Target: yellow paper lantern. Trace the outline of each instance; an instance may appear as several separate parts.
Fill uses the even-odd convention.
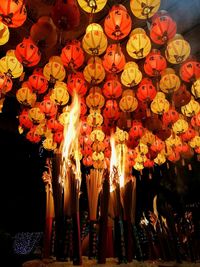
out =
[[[100,109],[104,106],[105,100],[103,96],[100,92],[96,91],[92,91],[93,92],[90,92],[88,96],[86,98],[86,105],[91,109],[96,109],[96,110]],[[93,90],[94,86],[93,88],[90,88]]]
[[[156,138],[156,137],[151,131],[147,130],[146,129],[143,135],[140,140],[140,143],[142,143],[149,146],[150,145],[151,145],[155,142]]]
[[[35,107],[31,108],[28,112],[29,118],[32,120],[34,124],[38,124],[45,120],[45,114],[41,111],[39,107]]]
[[[119,105],[120,109],[124,112],[132,112],[136,109],[138,105],[138,101],[137,100],[133,95],[129,94],[127,94],[125,93],[120,100]],[[124,93],[126,91],[125,89]]]
[[[21,76],[23,72],[23,65],[19,62],[15,56],[10,56],[6,55],[6,56],[0,59],[0,72],[5,74],[8,75],[13,78],[17,78]]]
[[[187,131],[189,126],[187,121],[181,118],[179,119],[173,124],[172,129],[175,134],[179,134],[183,133]]]
[[[102,125],[103,121],[103,117],[99,111],[93,110],[87,117],[87,124],[92,127],[97,127]]]
[[[158,153],[157,157],[154,159],[154,162],[159,165],[161,165],[165,163],[166,162],[166,158],[164,154],[165,153]]]
[[[136,148],[135,147],[135,151],[137,154],[141,154],[146,155],[148,152],[148,146],[145,144],[141,142],[140,142]]]
[[[136,28],[131,32],[130,37],[127,43],[126,48],[127,51],[130,56],[135,59],[139,59],[143,58],[147,56],[151,50],[151,42],[149,37],[147,36],[145,31],[141,28]]]
[[[175,37],[168,42],[167,47],[165,51],[165,54],[166,58],[170,63],[175,64],[179,64],[183,62],[189,57],[191,48],[190,49],[190,44],[185,40],[184,40],[182,36],[178,34],[176,34]]]
[[[78,2],[80,6],[85,12],[90,13],[96,13],[102,10],[106,4],[107,0],[78,0]]]
[[[200,98],[200,79],[197,79],[193,84],[191,88],[191,91],[195,98]]]
[[[160,0],[154,0],[148,1],[150,0],[130,0],[130,7],[132,12],[137,18],[142,19],[147,19],[153,16],[158,10],[160,6]]]
[[[82,40],[82,45],[85,52],[91,55],[98,56],[96,55],[100,55],[106,50],[107,46],[107,38],[103,31],[103,29],[99,24],[95,23],[90,23],[86,29],[86,32]]]
[[[144,165],[142,163],[136,162],[133,166],[134,169],[138,171],[142,171],[140,170],[144,169]]]
[[[64,126],[68,124],[69,124],[70,116],[70,115],[69,111],[65,111],[61,113],[58,118],[58,121]]]
[[[54,151],[57,147],[57,143],[53,141],[53,138],[46,138],[42,143],[44,148],[49,151]]]
[[[177,75],[176,75],[174,70],[170,68],[168,68],[162,73],[161,77],[162,75],[161,81],[160,79],[159,85],[160,89],[165,93],[173,93],[173,92],[178,90],[181,84],[180,79]]]
[[[138,67],[138,65],[134,62],[130,62],[126,63],[123,71],[121,75],[121,81],[123,85],[127,87],[131,87],[135,86],[140,83],[140,82],[142,78],[142,74]]]
[[[62,105],[60,106],[67,104],[69,100],[69,93],[68,93],[66,84],[63,82],[59,82],[57,81],[55,85],[53,91],[52,89],[50,99],[56,102],[57,105]]]
[[[87,66],[84,68],[83,72],[85,80],[92,84],[93,85],[101,83],[104,80],[105,76],[105,71],[101,63],[101,59],[97,57],[93,58],[91,58],[88,62]]]
[[[129,136],[127,132],[122,130],[117,127],[116,131],[114,135],[115,139],[115,141],[120,143],[123,142],[127,141]]]
[[[35,104],[37,98],[35,93],[34,93],[27,87],[23,87],[19,89],[16,94],[16,99],[17,97],[18,102],[26,106],[31,106],[32,108]]]
[[[200,136],[196,135],[190,142],[189,140],[189,144],[192,148],[196,148],[200,147]]]
[[[10,34],[9,31],[8,26],[4,24],[4,23],[0,21],[0,45],[3,45],[7,43],[9,39]]]
[[[150,106],[153,113],[160,115],[164,114],[163,113],[168,111],[170,106],[169,102],[163,97],[156,96],[152,102]],[[159,93],[161,93],[160,91]],[[158,96],[158,93],[157,94]]]
[[[135,162],[138,163],[143,164],[147,159],[146,155],[138,153],[137,157],[135,158]]]
[[[174,147],[180,145],[182,142],[180,137],[175,134],[172,134],[170,137],[165,140],[166,146],[169,147]]]
[[[191,99],[189,103],[181,107],[181,110],[182,114],[188,117],[191,117],[197,114],[200,110],[200,106],[198,102],[193,99]]]
[[[92,131],[90,135],[90,139],[94,142],[98,141],[102,142],[104,140],[105,136],[104,132],[100,129],[96,129]]]
[[[56,59],[54,58],[55,59],[51,59],[44,67],[43,69],[43,73],[47,80],[53,83],[55,83],[57,81],[63,81],[65,77],[66,74],[64,66],[60,62],[58,59],[55,60],[57,61],[53,61]]]

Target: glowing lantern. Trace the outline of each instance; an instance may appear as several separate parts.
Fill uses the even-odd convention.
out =
[[[103,29],[99,24],[95,23],[90,23],[86,29],[86,32],[82,40],[82,44],[83,48],[88,54],[93,55],[95,56],[100,55],[106,50],[107,46],[107,38],[103,31]]]
[[[136,94],[138,99],[143,102],[150,103],[155,97],[157,92],[156,89],[153,84],[151,80],[147,78],[144,78],[139,85],[137,92],[137,94]]]
[[[144,133],[140,140],[140,145],[143,144],[148,145],[148,146],[147,148],[155,142],[156,138],[154,134],[150,131],[146,129],[145,129]],[[147,150],[145,154],[149,151]]]
[[[125,57],[121,50],[121,48],[119,44],[113,44],[109,45],[104,56],[103,63],[103,65],[106,71],[110,73],[118,73],[123,70],[124,67],[126,62],[125,59]]]
[[[179,119],[173,124],[172,129],[175,134],[179,134],[183,133],[187,131],[189,126],[187,121],[181,118]]]
[[[12,78],[17,78],[21,76],[23,72],[23,68],[22,64],[18,61],[16,57],[12,56],[10,56],[6,55],[6,56],[0,59],[0,67],[1,73],[4,73]]]
[[[138,162],[136,162],[133,167],[135,170],[140,171],[144,169],[143,162],[142,163]]]
[[[26,19],[27,15],[25,5],[22,4],[24,3],[22,0],[16,1],[1,0],[0,5],[0,20],[9,27],[13,27],[14,28],[18,27],[22,25]]]
[[[117,103],[116,100],[107,100],[105,104],[105,107],[103,111],[103,116],[108,119],[113,120],[117,120],[119,117],[119,108]]]
[[[137,121],[133,121],[132,126],[129,132],[129,135],[136,139],[138,139],[143,135],[144,131],[144,129],[141,122]]]
[[[153,113],[161,115],[165,112],[169,110],[169,106],[170,106],[168,101],[164,98],[166,97],[161,96],[161,92],[158,92],[155,98],[154,99],[151,104],[151,108],[152,112],[155,112]]]
[[[175,147],[175,150],[179,153],[185,153],[189,151],[190,147],[187,143],[180,143],[179,145]]]
[[[29,111],[27,109],[23,109],[19,116],[19,122],[20,126],[25,128],[29,129],[33,126],[33,122],[32,121],[29,117]]]
[[[82,159],[84,166],[89,167],[93,165],[93,161],[91,156],[90,156],[83,157],[83,161]]]
[[[196,97],[194,98],[199,98],[200,96],[200,79],[197,79],[193,84],[191,88],[191,90],[192,94]]]
[[[68,42],[64,48],[62,49],[61,58],[62,62],[64,66],[70,67],[73,69],[77,69],[83,64],[84,60],[84,55],[83,51],[81,47],[81,43],[77,40],[73,40],[73,41]]]
[[[140,83],[140,82],[142,78],[142,74],[139,69],[138,65],[134,62],[129,62],[125,64],[124,69],[121,75],[121,80],[122,84],[126,86],[127,87],[131,87],[135,86]]]
[[[177,28],[176,26],[176,22],[168,15],[166,11],[161,11],[160,13],[156,14],[155,15],[152,19],[152,23],[150,29],[150,36],[153,42],[160,45],[164,44],[175,36]]]
[[[6,25],[0,21],[0,45],[3,45],[7,43],[9,39],[10,33],[8,28],[7,25]]]
[[[63,131],[58,131],[60,132],[56,132],[53,134],[53,138],[54,142],[57,142],[55,143],[60,144],[63,140],[64,136],[63,135]]]
[[[75,91],[80,97],[83,97],[86,93],[88,89],[88,86],[84,78],[84,77],[83,73],[79,72],[75,72],[77,73],[68,76],[67,87],[70,94],[71,95],[73,95]]]
[[[92,147],[88,145],[84,145],[82,149],[81,148],[81,153],[85,156],[92,156],[93,151]]]
[[[30,106],[33,107],[36,101],[36,94],[31,91],[32,90],[27,87],[23,87],[19,89],[16,94],[16,99],[17,97],[18,102],[26,106]]]
[[[86,121],[84,121],[81,123],[80,134],[81,135],[87,135],[87,136],[91,133],[92,129],[92,127],[88,125]]]
[[[147,75],[152,76],[159,76],[163,70],[167,67],[167,64],[165,59],[161,54],[159,50],[154,49],[151,53],[150,52],[146,58],[144,65],[144,69]]]
[[[180,68],[180,76],[182,80],[186,82],[190,82],[199,78],[200,78],[200,62],[193,60],[188,60],[182,64]]]
[[[57,106],[55,102],[47,97],[47,98],[44,99],[39,105],[40,110],[48,117],[52,117],[56,115],[57,111]]]
[[[38,48],[30,38],[26,39],[25,37],[22,42],[16,46],[15,55],[19,62],[21,62],[24,66],[29,67],[30,67],[34,66],[38,64],[41,58],[41,54]]]
[[[174,103],[175,107],[180,108],[180,107],[185,105],[189,103],[191,99],[191,95],[184,84],[182,84],[179,89],[175,92],[174,92],[172,100]]]
[[[159,165],[161,165],[165,163],[166,162],[166,158],[164,153],[159,153],[155,159],[154,160],[155,163]]]
[[[196,135],[194,138],[193,137],[191,141],[189,141],[189,144],[192,148],[197,149],[195,148],[200,147],[200,136]]]
[[[109,98],[113,98],[114,99],[120,97],[122,93],[122,88],[121,84],[118,80],[117,76],[112,76],[114,77],[108,77],[106,82],[104,83],[102,91],[105,97]]]
[[[26,137],[30,142],[35,143],[39,143],[41,139],[41,137],[38,133],[35,126],[33,126],[26,135]]]
[[[103,117],[99,111],[92,110],[92,112],[90,111],[91,112],[87,117],[87,121],[88,125],[94,128],[95,127],[101,126],[103,122]]]
[[[151,148],[151,150],[157,153],[161,152],[164,148],[165,146],[164,142],[158,138],[156,138],[156,139],[153,144],[152,144],[150,148]]]
[[[90,135],[91,140],[94,142],[98,141],[102,142],[104,140],[105,136],[104,132],[100,129],[96,129],[92,131]]]
[[[145,162],[143,164],[145,168],[152,168],[154,165],[154,161],[147,158]]]
[[[200,106],[198,102],[193,99],[191,99],[189,103],[181,107],[181,110],[182,114],[188,117],[191,117],[197,114],[200,110]]]
[[[127,36],[131,30],[132,24],[131,18],[128,13],[126,8],[122,5],[114,5],[109,12],[105,19],[104,24],[105,33],[107,34],[109,38],[116,40],[120,40]]]
[[[107,0],[78,0],[78,2],[80,6],[85,12],[92,13],[96,13],[103,9],[106,4]]]
[[[177,34],[175,37],[168,42],[167,47],[165,51],[165,54],[166,58],[170,63],[175,64],[179,64],[183,62],[189,57],[191,48],[190,47],[189,43],[185,40],[184,40],[182,36]]]
[[[132,112],[137,108],[138,104],[138,102],[136,98],[128,92],[127,94],[126,91],[130,91],[131,90],[126,90],[123,92],[125,92],[120,100],[119,105],[120,109],[124,112]]]
[[[58,143],[54,142],[53,138],[46,138],[42,143],[44,148],[49,151],[55,150],[57,146],[57,144]]]
[[[192,117],[191,122],[192,126],[194,127],[198,126],[199,128],[200,124],[200,113],[198,113]]]
[[[102,94],[101,93],[101,89],[97,87],[94,87],[90,89],[90,93],[89,94],[86,98],[86,105],[91,109],[100,109],[104,106],[105,100]]]
[[[185,132],[180,135],[181,139],[185,142],[188,142],[189,141],[196,136],[196,132],[193,128],[189,127]]]
[[[175,134],[172,134],[170,137],[165,140],[165,141],[167,148],[170,147],[172,148],[177,146],[182,143],[181,138]]]
[[[170,108],[169,110],[163,113],[163,123],[166,127],[170,126],[174,123],[179,119],[179,114],[174,108]]]
[[[12,85],[13,85],[12,81],[10,77],[4,74],[0,73],[0,94],[5,94],[11,90],[12,89]]]
[[[58,105],[62,105],[60,106],[67,104],[69,100],[69,93],[68,93],[66,84],[63,82],[59,82],[58,80],[55,84],[54,88],[51,92],[50,99],[54,101]]]
[[[173,93],[173,92],[178,90],[181,84],[179,77],[176,75],[174,70],[170,68],[166,68],[161,75],[162,76],[160,82],[159,81],[159,86],[162,91],[167,94],[169,93]]]
[[[37,69],[35,70],[34,70],[33,74],[30,76],[29,77],[28,81],[30,86],[34,93],[35,92],[39,94],[42,94],[47,91],[48,87],[48,83],[46,78],[45,77],[42,72],[42,69],[41,71]]]
[[[160,0],[151,0],[153,1],[145,0],[140,0],[134,1],[136,0],[130,0],[130,5],[132,13],[138,18],[141,19],[147,19],[153,16],[158,10],[160,6]]]
[[[28,113],[29,117],[34,124],[38,124],[44,121],[45,119],[45,114],[41,111],[39,107],[34,107],[30,109]]]
[[[62,124],[60,123],[59,122],[59,121],[54,118],[52,118],[48,120],[47,123],[47,127],[53,132],[59,131],[57,132],[63,131],[63,127],[64,128]]]
[[[101,83],[104,80],[105,76],[105,71],[102,65],[101,59],[97,57],[91,58],[90,58],[87,65],[84,69],[83,72],[85,80],[92,84],[93,85]]]
[[[148,146],[144,143],[140,142],[136,148],[135,150],[138,155],[136,156],[138,157],[136,158],[140,158],[137,156],[139,155],[146,155],[148,152]]]
[[[63,81],[65,77],[66,74],[65,69],[60,60],[56,58],[55,60],[53,57],[52,61],[50,58],[50,61],[44,66],[43,73],[47,80],[53,83],[54,83],[58,80],[59,81]]]
[[[180,154],[175,150],[170,149],[170,152],[168,156],[167,157],[168,160],[172,162],[176,162],[176,161],[180,160]]]
[[[149,53],[151,49],[151,42],[145,31],[141,28],[135,28],[131,33],[129,39],[127,43],[126,49],[128,53],[132,58],[136,59],[140,59],[146,57]]]

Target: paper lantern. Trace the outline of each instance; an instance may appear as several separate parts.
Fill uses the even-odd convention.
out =
[[[84,117],[83,116],[87,113],[87,107],[85,102],[85,98],[80,98],[79,103],[80,101],[80,116]]]
[[[14,28],[19,27],[25,22],[27,15],[25,6],[23,3],[25,2],[22,0],[15,1],[9,0],[1,0],[0,3],[0,20],[9,27],[10,27]]]
[[[47,98],[44,99],[39,105],[40,110],[48,117],[52,117],[56,115],[57,111],[57,106],[55,102],[47,97]]]
[[[51,100],[55,101],[56,104],[62,106],[67,104],[69,100],[69,93],[68,93],[66,84],[63,82],[59,82],[58,80],[55,84],[54,88],[51,92],[50,97]]]
[[[7,25],[6,25],[0,21],[0,45],[3,45],[7,43],[9,39],[10,33]]]
[[[100,129],[96,129],[92,131],[90,135],[91,140],[94,142],[98,141],[102,142],[104,140],[105,136],[104,132]]]
[[[176,26],[176,22],[168,15],[166,11],[161,11],[154,15],[154,16],[152,19],[152,21],[150,29],[150,36],[153,42],[160,45],[164,44],[175,36],[177,28]]]
[[[163,118],[162,116],[163,124],[164,126],[169,127],[167,126],[172,126],[172,124],[176,122],[179,118],[179,114],[174,108],[170,108],[169,110],[163,113]]]
[[[10,77],[5,74],[0,73],[0,94],[5,94],[11,90],[12,88],[13,83]]]
[[[165,142],[168,150],[169,147],[173,148],[173,147],[177,146],[182,143],[182,142],[181,138],[177,135],[176,134],[172,134],[170,137],[165,140]],[[181,126],[182,121],[180,124]],[[184,122],[183,123],[184,125]]]
[[[93,111],[89,111],[91,112],[87,117],[87,124],[92,127],[94,128],[95,127],[101,126],[103,122],[103,117],[99,111],[97,110],[98,111],[94,110],[91,110]]]
[[[113,5],[111,9],[105,19],[104,24],[105,33],[109,36],[108,37],[114,40],[120,40],[124,38],[128,35],[131,30],[132,25],[132,21],[130,15],[129,15],[125,6],[121,5]]]
[[[107,78],[107,80],[104,84],[102,90],[103,93],[105,97],[109,98],[113,98],[114,99],[120,97],[122,93],[122,88],[121,84],[118,80],[117,75],[114,79],[114,77]]]
[[[131,57],[135,59],[139,59],[143,58],[147,56],[151,50],[151,42],[145,31],[141,28],[135,28],[131,33],[128,41],[126,47],[126,49],[128,53]]]
[[[46,124],[49,129],[53,132],[58,132],[56,131],[60,132],[63,131],[64,128],[62,124],[60,123],[59,122],[59,121],[54,118],[50,118],[47,122]]]
[[[96,87],[94,87],[90,89],[90,93],[89,94],[86,98],[86,105],[91,109],[100,109],[104,106],[105,100],[103,96],[100,92],[101,91],[100,88]]]
[[[173,124],[172,129],[175,134],[179,134],[183,133],[188,130],[188,128],[189,126],[187,121],[181,118],[179,119]]]
[[[150,52],[146,58],[144,65],[144,71],[145,71],[147,75],[152,76],[159,76],[163,70],[167,67],[167,64],[165,59],[161,54],[159,50],[154,49],[151,53]]]
[[[161,139],[157,138],[156,138],[155,142],[152,144],[150,148],[151,148],[151,150],[157,153],[159,153],[164,149],[165,145],[164,143]]]
[[[159,165],[161,165],[165,163],[166,162],[166,158],[164,154],[165,153],[159,153],[155,159],[154,160],[155,163]]]
[[[34,66],[38,64],[41,58],[41,54],[38,48],[31,39],[31,38],[26,39],[25,37],[22,42],[16,46],[15,55],[19,62],[21,62],[24,66],[29,67],[30,67]]]
[[[143,102],[150,103],[155,97],[157,92],[156,89],[153,84],[151,80],[147,78],[144,78],[139,85],[138,89],[136,94],[138,99]]]
[[[87,156],[92,156],[93,151],[92,147],[88,145],[84,145],[82,149],[81,150],[82,155]]]
[[[59,144],[63,141],[64,137],[63,135],[63,131],[58,131],[59,132],[55,132],[53,135],[53,141],[57,143],[58,144]]]
[[[92,58],[90,58],[87,65],[84,69],[83,72],[85,80],[93,85],[99,84],[100,83],[104,80],[105,76],[105,71],[101,63],[101,59],[96,57]]]
[[[161,115],[165,112],[169,110],[169,102],[164,98],[158,97],[156,96],[152,102],[151,104],[151,108],[152,112],[155,112],[153,113]]]
[[[113,44],[109,45],[104,56],[103,63],[103,65],[106,71],[110,73],[118,73],[122,71],[125,65],[126,61],[125,62],[125,57],[121,50],[121,48],[119,44]]]
[[[106,50],[107,46],[107,38],[103,31],[103,29],[100,24],[94,23],[92,23],[88,25],[86,29],[86,32],[82,40],[82,45],[85,52],[91,55],[96,56],[101,55]]]
[[[130,0],[130,6],[131,10],[134,15],[135,16],[140,19],[148,19],[154,15],[158,10],[160,6],[160,0],[151,0],[153,1],[145,0],[140,0],[134,1],[136,0]]]
[[[79,8],[76,1],[74,0],[62,1],[64,0],[60,0],[56,1],[54,5],[53,5],[51,17],[52,17],[53,21],[58,28],[64,31],[71,30],[79,25],[80,21],[80,13]]]
[[[200,62],[193,60],[192,61],[191,59],[186,61],[181,65],[180,70],[180,76],[183,81],[188,82],[194,81],[200,78]]]
[[[85,156],[87,157],[83,157],[82,163],[83,161],[84,166],[89,167],[93,165],[93,161],[91,156]]]
[[[33,122],[32,121],[29,117],[29,113],[28,109],[23,109],[19,116],[19,122],[20,126],[25,128],[29,129],[33,126]]]
[[[41,111],[39,107],[34,107],[32,108],[28,111],[28,113],[29,117],[34,124],[38,124],[44,121],[45,119],[45,114]]]
[[[43,74],[41,69],[40,72],[37,68],[30,77],[29,75],[28,81],[31,88],[33,92],[40,94],[42,94],[47,91],[48,87],[48,82],[45,76]]]
[[[128,95],[130,94],[122,96],[122,98],[120,100],[119,105],[120,109],[124,112],[132,112],[137,108],[138,104],[138,102],[136,98],[132,95]]]
[[[188,142],[189,141],[196,136],[196,132],[193,128],[189,126],[189,127],[184,133],[180,134],[181,139],[185,142]]]
[[[16,57],[12,56],[10,56],[6,55],[6,56],[0,59],[0,67],[1,73],[5,73],[7,75],[12,78],[17,78],[21,76],[23,72],[23,68],[22,64],[18,61]]]
[[[174,70],[170,68],[168,68],[164,70],[162,74],[161,73],[162,78],[160,79],[159,86],[162,91],[167,94],[169,93],[173,93],[173,92],[178,90],[181,84],[179,77],[176,75]]]
[[[170,150],[170,152],[168,156],[167,157],[168,160],[172,162],[176,162],[180,160],[180,155],[177,151],[173,150]]]
[[[51,82],[51,83],[55,83],[57,81],[63,81],[65,77],[66,73],[64,67],[60,62],[52,60],[53,61],[50,61],[44,66],[43,71],[44,76],[48,79],[47,80]]]
[[[139,151],[140,152],[141,152],[140,149],[141,149],[141,145],[145,144],[145,152],[146,150],[145,155],[148,151],[148,147],[155,142],[156,138],[154,134],[150,131],[146,129],[145,128],[144,133],[140,139],[140,146],[138,147]]]
[[[33,126],[26,135],[26,137],[30,142],[35,143],[39,143],[41,141],[41,137],[38,133],[36,129],[36,126]]]
[[[145,162],[143,164],[145,168],[152,168],[154,165],[154,161],[147,158]]]
[[[27,87],[23,87],[19,89],[16,94],[16,97],[19,103],[24,104],[22,105],[33,107],[35,103],[37,98],[35,93],[34,93]]]
[[[52,137],[50,138],[46,138],[42,143],[43,146],[46,150],[51,151],[55,150],[57,146],[57,145],[56,141],[55,143]]]
[[[165,53],[166,58],[170,63],[175,64],[179,64],[183,62],[189,57],[191,48],[190,49],[190,44],[185,40],[184,40],[182,36],[177,34],[174,38],[169,41],[166,48]]]
[[[103,114],[104,118],[112,120],[117,120],[119,117],[119,108],[117,103],[116,100],[107,100],[105,104],[105,109],[104,107]]]
[[[81,47],[81,43],[77,40],[73,40],[69,42],[68,42],[64,48],[62,49],[61,58],[63,65],[67,67],[71,67],[73,69],[78,69],[83,64],[84,60],[84,55],[83,51]]]
[[[191,124],[193,127],[198,126],[199,128],[200,124],[200,113],[197,113],[197,114],[193,116],[191,120]]]
[[[197,114],[200,110],[200,106],[198,102],[193,99],[191,99],[189,103],[181,107],[181,110],[182,114],[188,117],[191,117]]]
[[[80,6],[85,12],[90,13],[96,13],[102,10],[106,4],[107,2],[107,0],[78,0],[78,2]]]
[[[77,73],[68,76],[67,85],[68,91],[72,97],[74,93],[78,94],[81,97],[83,97],[86,93],[88,89],[88,86],[84,78],[84,77],[83,73],[79,72],[75,72]]]
[[[191,141],[189,141],[189,144],[192,148],[197,149],[195,148],[200,147],[200,136],[196,135],[194,138],[193,137]]]
[[[191,91],[195,98],[199,98],[200,96],[200,79],[197,79],[193,84],[191,88]]]
[[[140,70],[139,69],[138,65],[134,62],[129,62],[125,64],[124,69],[121,75],[121,81],[123,85],[127,87],[131,87],[135,86],[140,83],[140,82],[142,79],[142,74]]]
[[[132,126],[129,132],[129,135],[136,139],[138,139],[143,135],[144,131],[144,129],[141,122],[137,121],[133,121],[132,124]]]
[[[180,108],[180,107],[185,105],[189,103],[191,98],[191,95],[189,91],[187,91],[186,86],[183,84],[182,84],[179,89],[175,92],[174,93],[172,99],[173,102],[176,108]]]

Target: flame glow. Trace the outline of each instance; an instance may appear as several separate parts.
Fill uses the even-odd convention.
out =
[[[114,191],[113,181],[114,177],[114,170],[117,165],[117,158],[115,145],[115,141],[114,134],[112,134],[110,139],[111,151],[110,166],[110,192]]]

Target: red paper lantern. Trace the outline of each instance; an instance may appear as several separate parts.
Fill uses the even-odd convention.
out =
[[[54,101],[50,100],[49,97],[46,97],[39,105],[40,110],[48,117],[52,117],[56,115],[57,111],[57,106]]]
[[[182,80],[186,82],[190,82],[194,81],[199,78],[200,78],[200,62],[193,60],[187,60],[181,65],[180,70],[180,75]]]
[[[136,95],[139,100],[143,102],[150,103],[155,97],[157,92],[155,87],[154,86],[152,82],[149,78],[145,78],[140,82]]]
[[[161,45],[166,43],[166,42],[174,37],[176,33],[177,27],[176,28],[176,23],[165,11],[161,11],[161,12],[156,14],[152,19],[152,23],[150,29],[150,36],[153,42]]]
[[[53,136],[53,141],[59,144],[61,143],[64,137],[63,135],[63,131],[58,131],[54,133]]]
[[[87,111],[87,107],[85,101],[84,97],[83,99],[82,97],[80,100],[80,116],[82,117],[86,115]]]
[[[109,98],[110,99],[115,99],[121,96],[122,92],[122,86],[120,82],[118,80],[117,76],[111,76],[113,77],[108,77],[107,80],[104,85],[102,91],[105,97]]]
[[[163,113],[163,123],[166,127],[171,126],[172,126],[172,124],[176,122],[179,118],[179,114],[174,108],[170,108],[169,110]]]
[[[83,148],[81,150],[82,155],[87,156],[91,156],[93,152],[93,150],[91,146],[87,145],[83,146]]]
[[[125,59],[125,57],[121,50],[121,48],[119,44],[113,44],[109,45],[104,56],[103,63],[103,65],[106,71],[110,73],[118,73],[123,70],[124,67],[126,62]]]
[[[195,126],[199,127],[200,125],[200,112],[198,113],[192,117],[191,122],[191,124],[193,127],[197,127]]]
[[[162,148],[163,150],[165,145],[164,143],[161,139],[157,138],[156,138],[155,142],[152,144],[150,148],[151,148],[151,150],[157,153],[161,152]]]
[[[190,150],[190,146],[186,143],[182,143],[178,144],[175,148],[175,150],[179,153],[186,153]]]
[[[33,123],[29,117],[28,113],[28,109],[23,109],[20,115],[19,116],[19,122],[20,126],[25,128],[30,129],[33,125]]]
[[[83,164],[87,167],[89,167],[93,165],[93,161],[91,156],[90,156],[83,157],[83,161],[82,159]]]
[[[159,50],[154,49],[151,53],[150,52],[146,58],[144,65],[144,69],[147,75],[151,76],[159,76],[162,71],[167,67],[167,63],[166,60],[161,54]]]
[[[132,124],[132,126],[129,132],[129,135],[135,139],[137,140],[138,139],[143,135],[144,131],[144,129],[141,122],[137,121],[133,121]]]
[[[117,100],[107,100],[105,104],[105,109],[104,107],[103,114],[104,118],[112,120],[116,120],[118,119],[120,114],[118,105],[116,101]]]
[[[34,66],[38,64],[41,58],[41,54],[38,48],[33,41],[29,38],[27,40],[25,37],[21,43],[17,45],[15,52],[15,55],[19,62],[21,62],[24,66],[29,67],[30,67]]]
[[[11,90],[12,88],[13,83],[11,78],[7,75],[2,73],[0,73],[0,94],[5,94]]]
[[[172,150],[172,151],[168,157],[167,158],[169,161],[174,162],[178,161],[180,159],[180,155],[176,150]]]
[[[23,5],[24,1],[22,0],[15,1],[11,0],[1,0],[0,3],[0,20],[9,27],[13,27],[14,28],[18,27],[22,25],[26,19],[27,15],[25,5]]]
[[[48,82],[46,78],[43,74],[42,69],[35,69],[32,75],[30,76],[29,77],[28,81],[30,86],[33,91],[34,92],[40,94],[42,94],[47,91],[48,87]]]
[[[194,138],[196,135],[196,131],[191,127],[189,127],[184,133],[180,134],[181,139],[185,142],[187,142]]]
[[[26,137],[30,142],[35,143],[39,143],[41,139],[41,136],[38,134],[36,130],[36,126],[33,126],[26,135]]]
[[[152,168],[154,165],[154,161],[147,158],[147,160],[143,163],[144,167],[148,168]]]
[[[67,83],[68,92],[72,95],[76,92],[80,97],[83,97],[86,93],[88,89],[88,85],[84,78],[84,77],[83,73],[79,72],[76,73],[71,75],[69,75]]]
[[[92,131],[92,127],[88,125],[86,121],[83,121],[81,124],[80,131],[80,135],[84,135],[89,136]]]
[[[64,31],[73,29],[73,28],[78,26],[80,22],[80,13],[79,8],[76,1],[74,0],[69,0],[65,1],[61,0],[57,0],[52,10],[52,18],[56,26],[62,30],[64,30]]]
[[[131,17],[129,15],[126,8],[122,5],[114,5],[109,12],[105,19],[104,24],[105,33],[112,39],[116,40],[120,40],[127,36],[129,33],[131,29],[132,25]]]
[[[47,127],[53,132],[59,132],[63,131],[63,127],[64,129],[63,125],[54,118],[52,118],[48,120],[47,123]]]
[[[64,65],[64,66],[69,67],[70,67],[73,69],[78,69],[83,64],[84,60],[84,53],[81,47],[81,43],[77,40],[73,40],[69,42],[68,42],[66,46],[62,49],[61,58]]]
[[[191,95],[189,91],[187,91],[186,87],[183,83],[178,90],[174,92],[172,99],[172,101],[173,101],[176,108],[180,108],[182,106],[186,105],[190,102],[191,98]]]

